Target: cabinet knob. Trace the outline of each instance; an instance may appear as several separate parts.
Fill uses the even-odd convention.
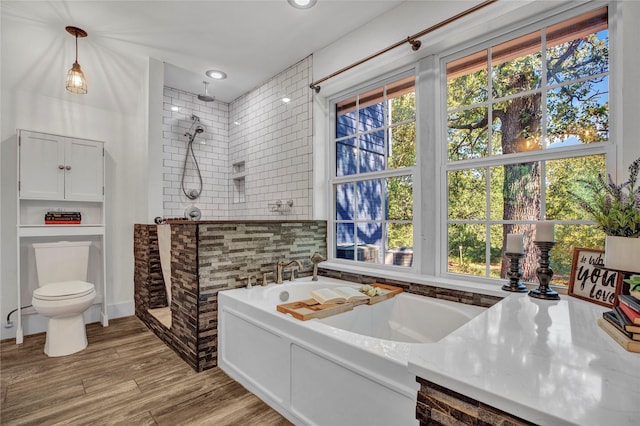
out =
[[[65,166],[64,168],[64,165],[60,165],[57,167],[61,170],[64,170]]]
[[[71,170],[71,166],[67,165],[65,168],[67,171],[70,170]]]

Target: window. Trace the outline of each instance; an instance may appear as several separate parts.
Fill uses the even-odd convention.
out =
[[[607,8],[603,7],[567,20],[540,28],[531,28],[525,33],[479,47],[473,52],[445,59],[443,63],[446,77],[446,159],[444,168],[447,194],[447,272],[504,279],[508,268],[508,260],[504,255],[505,236],[510,233],[524,233],[526,253],[522,263],[523,279],[533,282],[537,265],[537,251],[533,245],[535,221],[545,218],[556,222],[556,246],[552,252],[555,285],[567,281],[573,246],[594,247],[604,241],[604,235],[592,226],[587,213],[581,210],[569,193],[583,190],[579,180],[593,178],[606,170],[606,155],[609,149],[609,77]]]
[[[394,80],[358,94],[349,96],[335,103],[335,133],[334,138],[335,168],[332,181],[334,203],[333,222],[335,233],[334,258],[389,265],[411,266],[413,261],[413,185],[416,160],[416,126],[415,79],[413,75]]]

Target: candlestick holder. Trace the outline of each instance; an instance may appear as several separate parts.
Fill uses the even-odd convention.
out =
[[[527,287],[522,284],[520,280],[522,274],[520,268],[520,261],[523,256],[523,253],[504,253],[510,260],[510,268],[506,275],[509,279],[509,283],[502,286],[502,290],[506,291],[515,292],[519,292],[524,293],[528,291]]]
[[[536,298],[550,300],[559,300],[560,298],[557,292],[549,288],[549,284],[553,276],[553,270],[549,267],[550,263],[549,256],[550,251],[556,243],[553,241],[533,241],[540,251],[539,262],[539,267],[535,270],[540,284],[538,288],[530,291],[529,296]]]

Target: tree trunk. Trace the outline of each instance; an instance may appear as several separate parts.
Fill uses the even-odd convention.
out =
[[[541,145],[539,128],[540,124],[540,95],[536,95],[512,99],[505,109],[495,112],[495,116],[501,120],[502,142],[502,154],[507,154],[530,151],[540,149]],[[531,162],[508,165],[504,166],[504,174],[503,193],[504,201],[503,220],[538,220],[540,216],[540,167],[538,162]],[[509,266],[509,259],[504,255],[506,247],[507,233],[525,233],[525,253],[521,265],[523,280],[534,281],[538,255],[537,250],[533,244],[534,232],[534,227],[530,225],[514,224],[505,224],[503,228],[503,243],[501,271],[501,277],[505,279]]]

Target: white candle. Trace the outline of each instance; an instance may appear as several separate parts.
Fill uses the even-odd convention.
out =
[[[554,242],[554,223],[547,221],[541,221],[536,224],[536,232],[535,241],[546,242]]]
[[[523,253],[524,249],[524,234],[507,234],[507,238],[506,251],[508,253]]]

